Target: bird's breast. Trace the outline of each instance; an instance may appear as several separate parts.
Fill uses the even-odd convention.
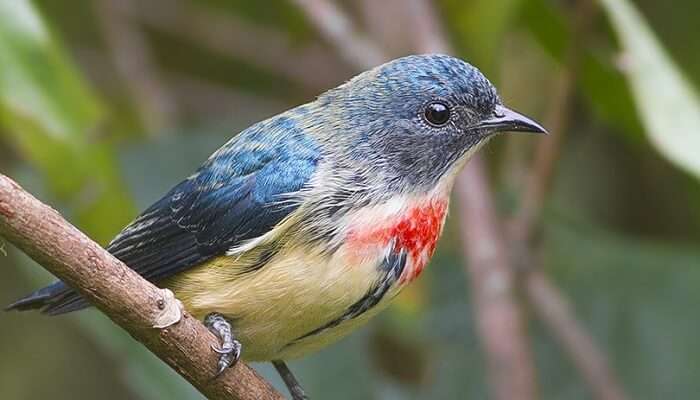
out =
[[[398,200],[393,204],[389,203],[381,208],[369,211],[355,219],[354,223],[350,225],[347,237],[347,252],[350,258],[359,258],[370,257],[377,252],[406,252],[409,260],[399,279],[400,284],[409,283],[419,276],[433,254],[442,231],[447,212],[449,197],[432,195],[423,198]]]

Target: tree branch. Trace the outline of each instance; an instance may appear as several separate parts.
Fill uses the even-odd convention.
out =
[[[412,40],[413,38],[406,34],[406,28],[405,19],[407,13],[405,0],[384,0],[380,1],[372,0],[357,0],[358,6],[367,35],[371,37],[376,46],[381,47],[385,53],[393,58],[411,52],[413,45]]]
[[[544,272],[539,269],[535,269],[526,275],[525,282],[525,289],[528,299],[540,320],[546,325],[581,375],[595,397],[602,400],[624,400],[628,398],[615,372],[610,366],[604,353],[575,317],[575,314],[567,300]]]
[[[568,47],[559,74],[556,79],[550,98],[550,106],[544,121],[550,135],[537,142],[534,160],[525,179],[520,205],[513,219],[509,224],[509,233],[513,242],[517,245],[528,245],[532,234],[538,223],[541,211],[550,187],[556,165],[560,155],[560,151],[566,129],[571,117],[573,99],[585,34],[593,18],[594,9],[592,0],[579,0],[577,4],[571,42]]]
[[[576,318],[566,297],[537,265],[536,257],[533,253],[533,236],[538,229],[543,206],[552,181],[566,130],[571,118],[572,104],[585,38],[596,14],[596,3],[590,0],[577,0],[574,9],[572,39],[551,97],[551,105],[545,120],[551,136],[538,142],[533,163],[522,187],[524,191],[519,209],[509,225],[509,239],[511,243],[513,265],[523,271],[524,291],[538,317],[548,328],[588,385],[596,398],[604,400],[626,400],[627,396],[617,376],[609,364],[606,356]]]
[[[467,262],[465,267],[469,277],[479,335],[487,357],[489,378],[494,399],[537,399],[536,372],[526,330],[525,321],[515,295],[515,287],[516,275],[510,266],[508,256],[493,205],[493,200],[490,194],[483,163],[472,160],[469,166],[458,178],[457,191],[461,215],[462,241]]]
[[[218,343],[213,334],[192,316],[183,311],[180,321],[164,328],[153,328],[161,323],[165,312],[179,306],[166,290],[161,290],[141,277],[62,218],[60,214],[33,197],[8,177],[0,174],[0,235],[16,246],[52,273],[77,290],[99,309],[192,384],[210,400],[235,399],[239,400],[258,399],[281,400],[283,396],[243,362],[228,370],[221,376],[214,379],[217,367],[217,354],[210,349]]]
[[[159,69],[154,62],[150,47],[140,29],[130,19],[128,14],[133,7],[132,0],[101,0],[96,3],[96,13],[101,22],[101,26],[113,64],[131,99],[137,106],[141,118],[150,134],[158,133],[165,128],[171,128],[177,117],[177,105],[160,76]]]
[[[352,21],[335,3],[327,0],[292,0],[306,15],[328,42],[334,45],[339,54],[344,58],[346,62],[357,67],[362,70],[374,67],[388,60],[387,55],[368,38],[357,30]]]
[[[294,43],[285,32],[257,24],[234,15],[226,15],[209,9],[203,5],[197,5],[179,0],[152,0],[145,2],[137,2],[130,17],[150,28],[194,42],[208,50],[227,57],[244,61],[307,87],[314,92],[329,89],[347,76],[351,69],[325,48],[317,43],[303,44]]]

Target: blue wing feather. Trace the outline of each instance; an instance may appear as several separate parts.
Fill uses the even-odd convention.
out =
[[[303,188],[314,172],[321,156],[316,143],[295,125],[291,118],[279,117],[250,128],[216,152],[192,177],[180,183],[161,199],[150,207],[111,242],[106,249],[148,280],[158,282],[220,255],[242,242],[265,234],[299,206],[294,202],[284,201],[283,195],[293,194]],[[15,303],[18,308],[43,308],[44,312],[53,315],[72,311],[89,306],[76,292],[59,282],[54,284],[50,294],[42,292],[40,297],[32,295]]]

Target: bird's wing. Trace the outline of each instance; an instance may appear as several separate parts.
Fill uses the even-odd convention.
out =
[[[298,202],[289,201],[289,196],[299,191],[309,179],[315,168],[316,161],[312,159],[300,159],[295,157],[283,159],[275,157],[265,160],[256,158],[245,173],[231,176],[209,168],[199,172],[197,176],[181,183],[122,232],[106,249],[147,279],[157,282],[169,277],[187,268],[224,254],[230,249],[248,240],[261,236],[272,229],[298,206]],[[244,162],[250,163],[250,153]]]
[[[266,144],[234,141],[215,153],[193,176],[179,184],[124,229],[108,246],[107,250],[149,281],[158,282],[215,257],[223,255],[230,249],[271,230],[299,206],[298,202],[289,200],[309,181],[321,156],[314,143],[307,138],[297,135],[271,141]],[[45,307],[44,312],[51,314],[60,314],[83,308],[88,304],[68,288]]]

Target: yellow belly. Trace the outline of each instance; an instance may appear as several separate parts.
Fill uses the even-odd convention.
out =
[[[373,256],[358,260],[349,265],[342,249],[330,257],[294,249],[282,251],[261,269],[253,272],[242,272],[247,264],[236,257],[220,257],[176,276],[165,282],[164,286],[172,289],[188,311],[200,319],[212,312],[218,312],[227,317],[233,325],[236,337],[243,344],[242,359],[249,361],[262,361],[295,358],[317,350],[339,339],[358,327],[386,306],[398,289],[391,290],[381,302],[371,310],[360,316],[327,330],[299,341],[294,340],[339,317],[354,303],[365,295],[379,276],[377,266],[381,258]]]

